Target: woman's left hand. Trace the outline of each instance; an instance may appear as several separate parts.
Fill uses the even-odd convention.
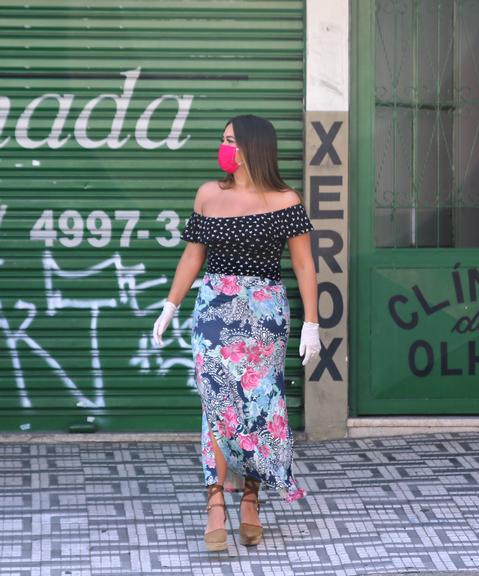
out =
[[[302,363],[303,367],[307,364],[309,360],[320,353],[321,345],[319,331],[319,324],[311,322],[303,322],[301,333],[299,351],[300,356],[305,356]]]

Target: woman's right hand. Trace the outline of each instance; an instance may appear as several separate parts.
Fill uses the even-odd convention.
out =
[[[164,333],[175,313],[178,307],[170,301],[166,300],[162,311],[160,315],[155,322],[153,329],[153,339],[157,346],[159,345],[163,346],[162,336]]]
[[[309,322],[303,322],[300,339],[299,354],[304,357],[302,364],[304,366],[314,357],[319,355],[321,350],[321,344],[319,332],[319,323]]]

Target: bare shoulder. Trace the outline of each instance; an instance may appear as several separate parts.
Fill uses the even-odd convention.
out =
[[[211,181],[207,181],[200,185],[196,193],[194,204],[194,210],[199,213],[202,213],[204,205],[213,197],[217,194],[220,189],[219,186],[218,181],[215,180]]]
[[[296,191],[291,189],[289,189],[280,193],[281,203],[280,209],[289,207],[296,204],[302,203],[302,199]]]

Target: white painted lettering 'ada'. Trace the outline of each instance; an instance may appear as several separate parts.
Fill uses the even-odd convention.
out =
[[[136,82],[140,74],[141,68],[120,73],[126,76],[124,83],[123,93],[119,96],[115,94],[101,94],[88,102],[83,108],[75,122],[74,131],[74,136],[79,145],[84,148],[91,149],[98,148],[105,145],[112,149],[118,149],[125,145],[130,138],[130,134],[120,139],[123,124]],[[47,93],[31,101],[18,119],[15,131],[15,137],[19,146],[28,149],[34,149],[46,145],[50,148],[55,149],[62,148],[72,135],[70,133],[61,139],[62,132],[75,96],[74,94],[67,94]],[[165,146],[172,150],[180,149],[189,140],[190,134],[179,140],[193,100],[193,95],[164,95],[150,102],[136,123],[135,136],[137,143],[143,148],[150,150]],[[89,122],[92,112],[99,102],[106,99],[112,99],[116,105],[116,111],[109,135],[101,140],[93,140],[87,135]],[[59,110],[53,122],[50,134],[42,140],[34,140],[28,136],[30,122],[36,109],[47,99],[54,99],[58,101]],[[153,141],[148,136],[149,123],[155,111],[164,100],[175,100],[179,107],[167,137],[160,141]],[[5,96],[0,96],[0,134],[2,134],[10,109],[10,99]],[[9,136],[0,143],[0,148],[6,146],[10,140]]]

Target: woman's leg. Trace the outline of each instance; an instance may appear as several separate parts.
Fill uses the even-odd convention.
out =
[[[241,515],[241,521],[256,525],[261,526],[261,522],[259,516],[255,499],[253,495],[250,494],[242,501],[240,509]],[[208,420],[207,419],[209,433],[215,457],[217,477],[217,482],[223,485],[227,474],[227,464],[223,454],[217,443]],[[215,507],[210,511],[209,520],[206,532],[223,527],[224,514],[221,507]],[[210,503],[223,503],[223,494],[217,493],[211,499]],[[213,509],[220,512],[213,513]]]
[[[226,477],[227,469],[227,464],[222,452],[217,443],[208,421],[209,433],[213,447],[215,458],[216,470],[218,479],[217,482],[223,485]],[[224,527],[224,509],[219,506],[215,506],[209,511],[208,518],[208,522],[204,533],[207,533],[213,530]],[[213,495],[209,502],[211,504],[224,504],[224,493],[218,492]]]
[[[227,469],[227,464],[223,454],[217,443],[213,433],[210,426],[208,421],[208,426],[211,440],[213,447],[215,458],[217,475],[218,477],[218,483],[223,485],[226,477]]]
[[[261,527],[261,522],[259,516],[257,508],[257,500],[254,494],[252,494],[245,483],[245,488],[243,494],[247,492],[246,498],[242,499],[240,507],[240,522],[243,522],[256,525]],[[259,494],[258,497],[259,500]]]

